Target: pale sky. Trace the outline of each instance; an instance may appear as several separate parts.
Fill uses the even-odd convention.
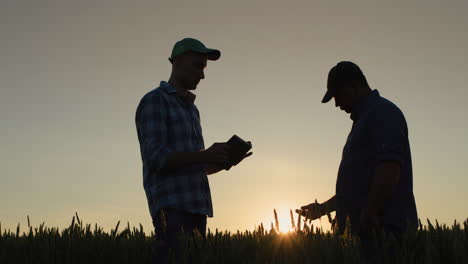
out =
[[[153,229],[142,184],[141,159],[134,121],[135,110],[141,97],[170,76],[170,65],[167,59],[175,42],[185,37],[197,37],[209,47],[220,49],[222,54],[220,61],[207,63],[206,78],[198,85],[196,103],[200,111],[206,148],[215,142],[224,141],[234,134],[252,142],[254,155],[235,168],[209,177],[215,217],[208,220],[208,228],[224,230],[251,229],[262,222],[269,226],[273,218],[273,208],[277,209],[284,227],[289,224],[289,211],[316,200],[321,202],[333,196],[342,149],[352,124],[349,115],[334,107],[333,103],[321,104],[329,69],[341,60],[352,60],[361,67],[371,86],[402,109],[408,122],[413,159],[414,189],[419,216],[450,224],[456,219],[463,222],[468,216],[467,170],[468,125],[464,116],[468,113],[467,98],[468,48],[468,2],[464,1],[342,1],[48,1],[0,0],[0,146],[0,221],[3,228],[14,229],[19,221],[23,227],[29,214],[33,225],[67,226],[76,210],[86,223],[97,223],[107,230],[120,220],[134,226],[141,222],[147,231]]]

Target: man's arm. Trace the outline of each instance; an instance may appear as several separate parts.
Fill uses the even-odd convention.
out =
[[[222,166],[217,164],[225,164],[229,159],[228,153],[229,147],[226,143],[214,143],[211,147],[206,150],[198,152],[173,152],[169,153],[165,162],[164,161],[163,170],[168,171],[189,166],[193,164],[214,164],[212,168],[208,168],[211,170],[207,170],[207,174],[211,174],[220,171],[222,168]]]
[[[224,170],[224,168],[218,165],[212,164],[214,165],[209,166],[205,168],[205,171],[207,175],[211,175],[217,173],[222,170]]]
[[[404,155],[407,150],[408,138],[408,132],[405,118],[402,112],[395,105],[386,104],[378,106],[372,113],[369,128],[370,143],[375,150],[376,165],[372,183],[369,191],[367,203],[361,212],[361,225],[366,226],[377,219],[375,218],[385,205],[385,203],[395,191],[399,183],[401,165],[404,161]]]
[[[322,204],[323,210],[326,212],[324,213],[336,211],[336,195],[335,195],[328,200]]]
[[[161,168],[171,150],[167,144],[168,138],[167,140],[168,129],[166,125],[166,118],[167,114],[165,104],[160,95],[152,93],[147,93],[141,100],[137,108],[135,120],[143,165],[147,167],[149,171],[160,171]]]
[[[214,174],[222,170],[224,170],[225,167],[218,164],[208,164],[206,169],[206,173],[209,175]],[[252,152],[248,152],[248,153],[244,155],[244,156],[241,160],[231,166],[235,166],[237,165],[241,162],[246,158],[252,155],[253,154]]]
[[[137,109],[135,119],[141,151],[143,163],[147,166],[150,171],[168,171],[189,166],[193,164],[207,163],[218,164],[223,164],[227,162],[228,158],[228,152],[229,146],[225,143],[216,143],[206,150],[197,152],[177,152],[172,150],[168,145],[168,129],[166,125],[166,120],[167,116],[166,107],[160,95],[148,94],[142,98]]]
[[[197,164],[206,162],[206,158],[203,151],[199,151],[201,152],[173,152],[169,153],[166,160],[163,165],[162,169],[166,171],[170,171],[179,168],[181,168],[189,166],[193,164]]]
[[[367,207],[362,210],[361,217],[361,224],[365,225],[369,224],[378,213],[382,209],[384,204],[388,199],[392,195],[396,188],[400,177],[400,165],[398,162],[390,161],[381,161],[377,166],[375,172],[374,178],[371,187],[368,200]]]
[[[323,203],[317,203],[317,202],[304,206],[301,207],[301,210],[296,210],[296,212],[312,220],[314,220],[330,213],[334,211],[336,211],[336,196],[334,196],[330,198],[330,199]]]

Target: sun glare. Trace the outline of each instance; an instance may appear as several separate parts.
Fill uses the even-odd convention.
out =
[[[278,222],[279,229],[280,233],[289,233],[294,231],[294,230],[291,219],[290,209],[282,208],[278,208],[280,209],[275,209],[276,211]],[[298,216],[297,214],[293,212],[293,216],[295,225],[297,225]],[[273,212],[271,223],[272,222],[274,227],[276,228],[276,222],[275,217]]]
[[[295,209],[287,209],[287,207],[280,207],[275,209],[278,221],[278,225],[280,233],[285,234],[293,232],[297,229],[298,221],[298,215],[295,211]],[[312,227],[321,229],[324,231],[331,231],[331,224],[326,216],[323,217],[312,222],[306,222],[310,229]],[[263,222],[263,225],[266,230],[270,230],[272,224],[276,230],[276,222],[274,212],[272,212],[270,217],[266,218],[268,222]],[[304,221],[306,220],[302,216],[301,225],[301,229],[303,229]],[[330,218],[334,218],[334,213],[332,213]],[[290,210],[292,210],[292,214],[293,220],[291,218],[291,214]]]
[[[286,215],[278,216],[280,224],[279,225],[281,234],[282,233],[289,233],[294,231],[293,227],[292,227],[289,213]]]

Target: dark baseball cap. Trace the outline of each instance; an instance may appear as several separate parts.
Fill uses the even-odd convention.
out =
[[[172,51],[170,59],[172,59],[177,56],[189,51],[191,51],[199,53],[206,54],[209,60],[217,60],[220,58],[221,54],[219,50],[207,48],[202,42],[196,39],[192,38],[185,38],[175,43],[173,48]]]
[[[366,79],[360,68],[354,63],[349,61],[342,61],[330,69],[328,76],[327,85],[327,91],[322,100],[322,103],[326,103],[330,101],[335,95],[337,90],[341,89],[344,86],[356,80],[360,81],[364,81],[367,83]]]

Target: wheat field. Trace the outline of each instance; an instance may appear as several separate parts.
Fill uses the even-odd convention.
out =
[[[187,263],[360,263],[359,239],[347,233],[339,236],[315,227],[308,221],[295,220],[291,212],[291,224],[294,231],[286,233],[279,232],[279,223],[277,217],[268,229],[261,224],[252,231],[234,232],[208,230],[206,239],[196,236],[185,241],[178,262]],[[157,257],[152,254],[152,247],[155,237],[153,232],[146,233],[141,224],[137,227],[131,227],[128,223],[123,229],[119,221],[110,232],[106,232],[96,224],[85,224],[76,213],[68,227],[61,230],[55,227],[48,227],[43,223],[37,227],[30,226],[28,216],[28,226],[23,231],[19,225],[16,230],[3,230],[0,222],[0,263],[159,263]],[[394,249],[391,237],[381,244],[383,263],[450,263],[468,263],[468,219],[462,224],[455,222],[450,226],[431,223],[428,219],[426,224],[421,223],[417,231],[406,235],[400,247]],[[392,254],[394,259],[387,258],[385,254]],[[395,250],[390,253],[390,247]]]

